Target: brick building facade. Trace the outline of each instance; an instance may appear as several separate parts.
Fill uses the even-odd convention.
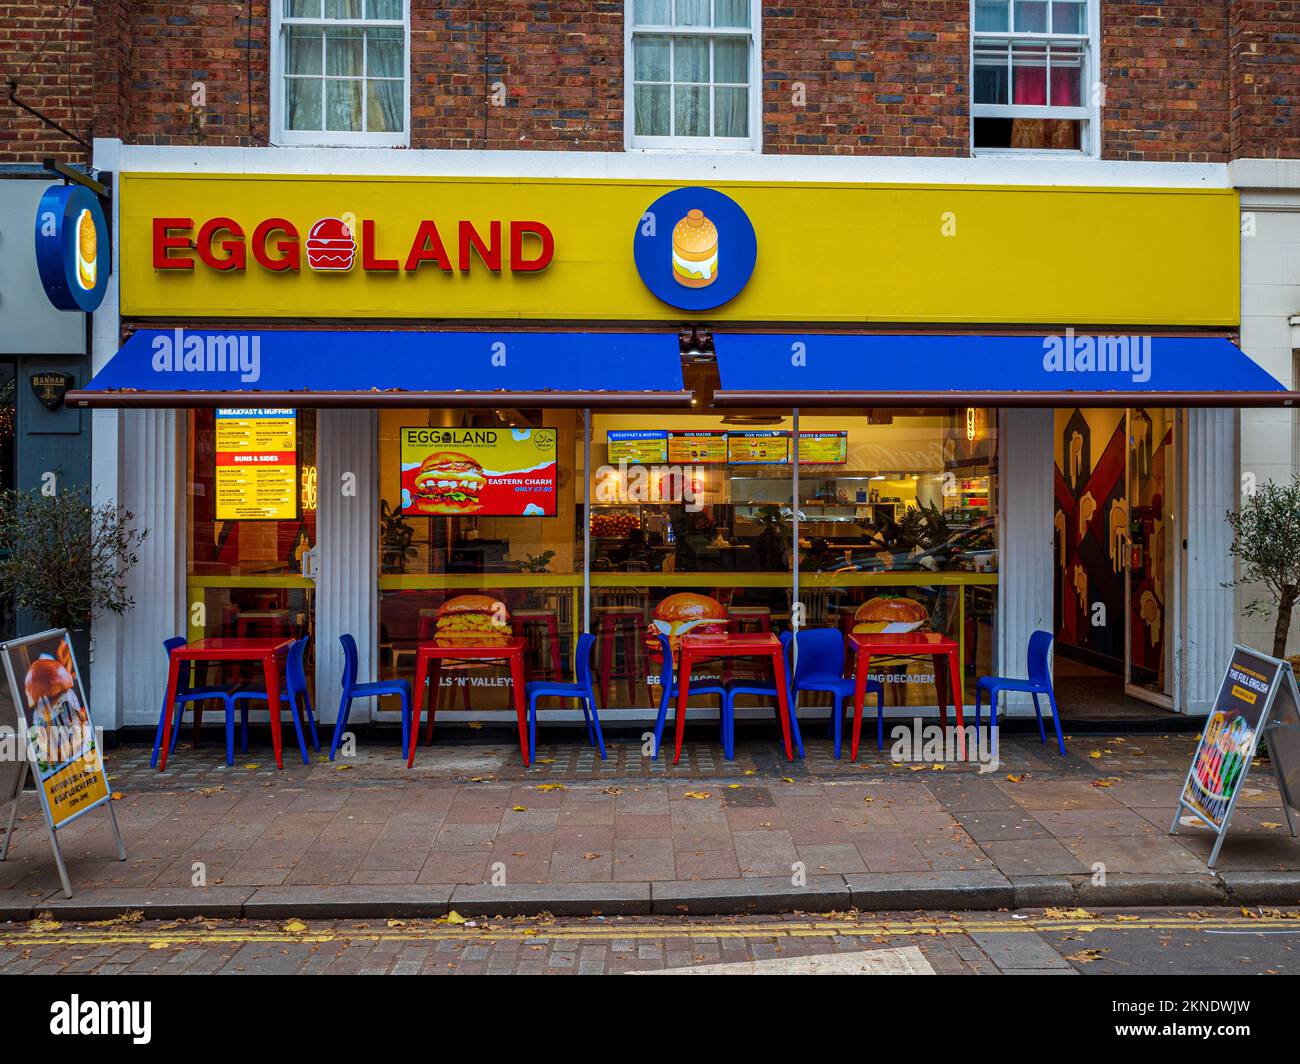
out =
[[[0,75],[17,81],[19,98],[84,138],[112,135],[139,144],[249,146],[269,143],[270,11],[266,0],[205,4],[84,0],[0,4]],[[831,0],[813,5],[762,5],[762,150],[768,153],[955,156],[970,154],[970,5],[966,0]],[[1101,158],[1121,160],[1221,162],[1240,157],[1293,157],[1300,153],[1300,4],[1290,0],[1211,0],[1162,4],[1105,2],[1100,5]],[[579,4],[413,0],[410,21],[411,148],[620,151],[624,142],[624,6],[619,0]],[[8,103],[0,132],[0,162],[31,162],[51,153],[77,157],[76,145]]]

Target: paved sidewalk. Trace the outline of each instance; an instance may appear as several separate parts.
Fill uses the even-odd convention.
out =
[[[148,769],[148,749],[129,747],[110,754],[108,763],[129,860],[117,862],[103,814],[92,812],[61,834],[76,895],[63,901],[34,795],[26,795],[8,860],[0,865],[0,915],[16,920],[45,909],[90,919],[132,908],[161,919],[176,916],[434,916],[444,913],[689,913],[1002,908],[1051,905],[1288,904],[1300,903],[1300,845],[1291,839],[1267,765],[1252,773],[1215,873],[1205,867],[1212,837],[1194,826],[1166,835],[1195,735],[1076,736],[1063,759],[1031,736],[1006,736],[997,770],[981,774],[974,765],[893,763],[866,747],[860,764],[833,761],[827,741],[808,737],[808,759],[790,765],[763,733],[739,743],[736,762],[725,762],[703,731],[689,742],[690,763],[650,762],[632,743],[612,743],[607,763],[574,741],[539,748],[537,764],[525,771],[516,747],[445,742],[422,748],[408,773],[394,743],[369,741],[350,762],[303,764],[287,756],[283,772],[261,747],[226,768],[218,743],[179,748],[165,774]]]

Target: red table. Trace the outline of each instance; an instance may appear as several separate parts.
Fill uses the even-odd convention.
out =
[[[678,668],[678,700],[676,709],[675,764],[679,761],[683,742],[690,677],[693,666],[699,660],[723,657],[770,657],[773,666],[779,713],[787,759],[793,761],[789,718],[788,687],[783,650],[778,637],[767,633],[727,633],[723,634],[687,634],[681,637]]]
[[[871,656],[927,656],[933,659],[942,725],[947,727],[947,700],[940,659],[946,658],[957,722],[959,756],[964,759],[965,755],[962,691],[958,660],[958,645],[956,641],[938,633],[926,632],[849,634],[849,641],[856,653],[854,709],[851,760],[857,760],[865,694]]]
[[[264,671],[273,747],[277,768],[283,768],[281,740],[281,729],[279,660],[285,658],[295,639],[288,637],[260,637],[238,638],[219,637],[201,639],[176,647],[170,652],[167,690],[164,705],[164,723],[158,770],[163,771],[166,767],[181,661],[238,661],[261,662]]]
[[[525,766],[529,765],[525,681],[524,653],[527,643],[523,637],[515,636],[489,644],[441,643],[436,639],[418,644],[417,649],[415,700],[408,758],[408,769],[413,764],[426,685],[431,673],[435,690],[439,681],[442,659],[467,660],[504,660],[508,662],[511,674],[521,747]],[[435,710],[435,701],[431,698],[424,736],[426,744],[432,741]]]

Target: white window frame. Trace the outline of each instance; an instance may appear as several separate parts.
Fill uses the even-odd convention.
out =
[[[634,0],[625,0],[624,29],[624,142],[627,151],[732,151],[750,153],[762,151],[762,50],[761,0],[749,0],[750,27],[690,27],[648,24],[634,26]],[[635,134],[635,72],[634,39],[636,35],[670,36],[735,37],[750,40],[748,80],[749,84],[749,136],[740,138],[677,136],[644,136]]]
[[[1100,85],[1100,14],[1098,0],[1085,0],[1086,32],[1082,34],[1036,33],[1010,31],[977,33],[975,29],[976,0],[970,0],[969,69],[970,126],[969,135],[971,156],[1012,156],[1021,157],[1038,155],[1056,158],[1096,158],[1100,155],[1101,111],[1095,87]],[[979,104],[975,102],[975,59],[977,40],[1004,42],[1047,42],[1066,41],[1080,44],[1084,48],[1085,102],[1082,106],[1072,107],[1005,104]],[[975,118],[1070,119],[1083,122],[1080,149],[1068,149],[977,147],[975,141]]]
[[[403,0],[402,21],[366,19],[292,18],[284,14],[285,0],[270,0],[272,11],[270,47],[270,99],[272,143],[278,146],[405,147],[410,145],[411,109],[411,39],[410,0]],[[357,131],[291,130],[284,127],[285,89],[284,74],[287,28],[294,25],[339,27],[354,26],[361,28],[387,27],[400,28],[403,32],[403,130],[399,133]]]

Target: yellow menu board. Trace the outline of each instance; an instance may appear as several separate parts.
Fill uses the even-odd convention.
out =
[[[296,410],[275,408],[246,409],[217,409],[215,416],[216,457],[215,466],[216,493],[215,508],[218,520],[292,520],[298,516]]]
[[[669,433],[667,451],[669,464],[725,464],[728,460],[727,432],[723,430],[701,430],[697,431],[674,431]]]
[[[841,464],[847,462],[847,430],[819,431],[800,432],[798,451],[800,464]]]
[[[631,464],[662,464],[668,460],[668,432],[664,430],[612,430],[607,433],[608,460],[612,465],[624,462]]]
[[[789,461],[789,433],[784,431],[757,431],[729,432],[727,438],[728,458],[729,464],[782,464]]]

